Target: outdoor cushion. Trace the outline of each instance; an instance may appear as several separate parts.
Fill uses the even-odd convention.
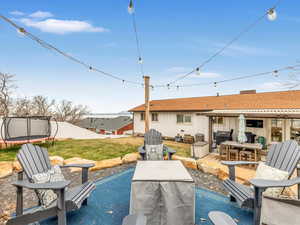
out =
[[[288,179],[289,175],[290,174],[286,171],[280,170],[276,168],[272,167],[269,166],[262,162],[260,162],[257,168],[256,172],[255,179],[259,179],[276,180],[284,180]],[[264,196],[265,195],[273,197],[279,197],[283,191],[284,188],[269,188],[264,192]]]
[[[146,151],[146,159],[149,160],[163,160],[163,144],[155,145],[147,145],[146,143],[145,147]]]
[[[59,166],[57,165],[56,165],[46,172],[36,174],[32,176],[34,183],[44,183],[61,181],[65,181],[65,179],[63,175]],[[56,192],[55,194],[53,190],[37,190],[38,196],[42,207],[46,208],[50,206],[57,198]]]

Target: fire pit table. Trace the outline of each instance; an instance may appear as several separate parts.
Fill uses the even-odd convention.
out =
[[[159,225],[163,224],[168,225],[195,225],[195,183],[191,176],[180,161],[173,160],[171,161],[138,161],[132,181],[131,186],[130,214],[134,214],[143,213],[147,218],[147,225]]]

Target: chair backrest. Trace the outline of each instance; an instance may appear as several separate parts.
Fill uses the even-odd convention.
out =
[[[25,173],[29,179],[30,180],[32,180],[32,176],[36,174],[46,172],[50,169],[51,169],[51,165],[47,149],[41,147],[36,145],[28,144],[23,144],[17,155],[17,157]]]
[[[294,171],[297,166],[298,163],[300,158],[300,149],[296,141],[292,140],[288,140],[290,141],[281,142],[283,143],[274,144],[271,146],[267,156],[266,163],[266,165],[285,171],[286,171],[291,175]]]
[[[149,131],[145,133],[144,137],[145,145],[159,145],[163,143],[162,136],[162,134],[156,130],[154,129],[150,129]]]

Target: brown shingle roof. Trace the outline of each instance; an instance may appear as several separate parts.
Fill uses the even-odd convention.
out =
[[[233,109],[300,109],[300,90],[293,91],[269,92],[250,94],[241,94],[218,96],[197,97],[187,98],[168,99],[162,100],[154,100],[150,102],[150,111],[199,111]],[[132,112],[143,111],[145,110],[144,104],[136,107],[130,110],[128,110]]]

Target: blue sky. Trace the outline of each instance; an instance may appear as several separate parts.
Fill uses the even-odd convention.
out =
[[[145,73],[150,75],[152,84],[164,84],[193,69],[225,44],[246,26],[255,20],[274,4],[274,0],[257,0],[247,1],[229,0],[225,1],[215,0],[208,1],[190,0],[186,1],[172,0],[155,0],[149,1],[135,0],[136,15],[144,62]],[[72,4],[68,1],[48,0],[29,0],[23,1],[11,0],[2,2],[0,12],[42,39],[79,58],[105,71],[122,76],[126,79],[143,82],[138,68],[136,48],[130,15],[127,12],[128,0],[101,1],[97,0],[81,1]],[[6,23],[0,20],[0,72],[16,74],[17,87],[16,96],[23,97],[41,94],[58,100],[65,99],[71,100],[78,104],[85,104],[94,112],[116,112],[126,110],[143,102],[143,88],[127,85],[92,72],[41,47],[31,40],[19,34]],[[271,70],[284,66],[297,64],[300,60],[299,52],[300,20],[299,10],[300,1],[282,1],[277,10],[278,16],[276,21],[263,20],[248,33],[243,36],[222,54],[204,67],[200,76],[192,76],[178,83],[182,84],[210,82]],[[151,95],[152,99],[199,96],[236,93],[244,89],[255,89],[262,91],[288,90],[285,84],[297,78],[297,72],[284,72],[277,77],[271,76],[225,83],[216,87],[209,85],[191,88],[171,89],[164,88],[154,89]]]

